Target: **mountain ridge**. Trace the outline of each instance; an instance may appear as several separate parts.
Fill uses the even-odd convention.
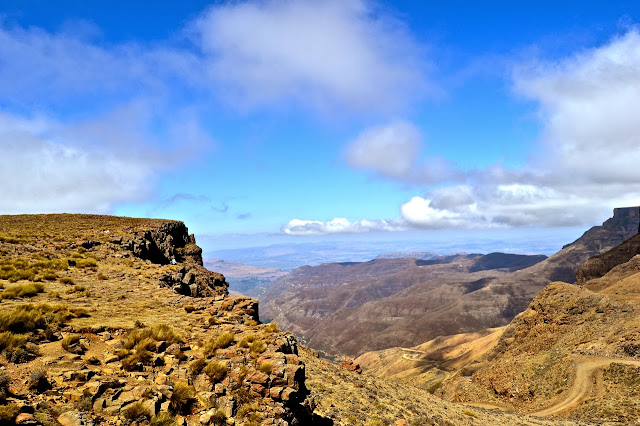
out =
[[[273,319],[302,338],[308,344],[330,354],[356,356],[367,351],[399,346],[407,347],[414,346],[438,336],[477,331],[482,329],[503,326],[526,308],[537,293],[550,282],[560,280],[575,281],[575,272],[589,257],[612,248],[637,232],[639,224],[638,207],[614,209],[614,215],[600,226],[592,227],[579,238],[552,256],[528,267],[511,272],[498,269],[472,272],[474,254],[450,257],[448,263],[426,260],[421,266],[410,260],[395,259],[397,266],[385,271],[376,263],[357,264],[359,280],[342,279],[345,275],[345,267],[323,265],[294,271],[271,287],[262,298],[262,313],[265,318]],[[378,275],[364,269],[368,265],[376,266]]]

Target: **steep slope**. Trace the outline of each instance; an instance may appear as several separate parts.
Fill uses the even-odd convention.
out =
[[[454,400],[471,400],[509,407],[514,410],[541,415],[617,420],[623,422],[635,421],[640,415],[637,399],[640,394],[637,386],[640,380],[640,255],[636,255],[628,261],[614,267],[604,276],[588,281],[583,285],[572,285],[560,282],[551,283],[533,300],[528,309],[514,319],[504,332],[498,344],[473,376],[473,382],[450,385],[449,393]]]
[[[365,372],[360,374],[340,368],[336,365],[319,358],[314,351],[302,347],[300,355],[307,368],[308,379],[307,383],[316,406],[315,412],[324,417],[333,420],[335,425],[387,425],[428,426],[489,425],[519,426],[532,425],[567,425],[586,424],[579,421],[565,421],[515,415],[468,405],[450,403],[435,397],[425,390],[393,381],[384,380]]]
[[[468,376],[472,374],[476,365],[474,361],[481,359],[496,346],[506,327],[501,327],[469,333],[438,337],[430,341],[411,348],[392,348],[378,351],[366,352],[355,360],[365,371],[378,377],[401,381],[429,391],[433,393],[440,388],[448,381],[460,376]]]
[[[639,220],[638,207],[614,209],[614,216],[599,226],[591,228],[578,239],[547,259],[520,257],[502,254],[449,256],[431,260],[383,259],[357,264],[331,264],[310,268],[301,268],[282,278],[262,298],[264,317],[272,319],[303,338],[311,346],[331,354],[342,354],[356,356],[368,351],[394,347],[411,347],[439,336],[477,331],[506,325],[515,315],[524,310],[539,291],[550,282],[558,280],[574,281],[576,270],[590,257],[614,247],[638,232]]]
[[[255,299],[228,296],[224,276],[204,270],[196,243],[182,222],[83,215],[29,215],[25,216],[0,216],[0,286],[0,424],[45,425],[149,424],[154,425],[294,425],[431,424],[446,425],[485,424],[526,425],[567,424],[505,414],[441,401],[423,391],[340,369],[298,344],[290,334],[280,332],[274,324],[264,325],[257,321],[258,305]]]
[[[315,424],[308,404],[304,363],[298,358],[296,340],[271,325],[259,325],[257,299],[227,296],[227,284],[223,275],[204,269],[200,250],[182,222],[85,215],[25,215],[0,217],[0,365],[0,424],[46,424],[81,425],[108,424],[222,424],[228,421],[237,424]]]

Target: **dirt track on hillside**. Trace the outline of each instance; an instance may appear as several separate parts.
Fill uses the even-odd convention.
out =
[[[552,416],[571,409],[577,406],[582,402],[587,399],[591,392],[600,385],[594,383],[594,378],[597,371],[607,367],[613,363],[618,363],[640,367],[640,361],[600,357],[596,358],[587,358],[583,360],[577,360],[576,374],[572,384],[562,400],[544,409],[529,414],[534,416],[543,417]]]

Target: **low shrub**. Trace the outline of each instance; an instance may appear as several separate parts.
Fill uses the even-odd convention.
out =
[[[56,273],[54,272],[46,272],[42,274],[42,279],[50,281],[56,280],[58,277]]]
[[[154,341],[164,341],[169,345],[175,343],[182,343],[183,341],[182,337],[172,329],[173,328],[166,324],[159,324],[152,327],[140,328],[131,331],[123,344],[125,349],[133,349],[137,344],[146,339],[151,339]]]
[[[74,352],[72,347],[78,344],[81,338],[82,337],[78,334],[72,334],[65,337],[64,337],[61,343],[62,348],[66,351],[70,352]]]
[[[210,424],[217,426],[227,425],[227,416],[225,412],[221,410],[217,410],[211,417],[210,420]]]
[[[192,376],[196,376],[201,373],[203,369],[207,363],[205,359],[204,358],[200,358],[193,361],[189,364],[189,370]]]
[[[214,353],[216,349],[223,349],[229,347],[235,340],[235,335],[230,332],[224,332],[217,337],[211,339],[205,343],[203,350],[206,356],[210,356]]]
[[[10,403],[6,405],[0,405],[0,424],[5,425],[11,425],[15,424],[15,420],[20,410],[18,406],[14,403]]]
[[[10,376],[6,373],[0,373],[0,403],[3,404],[5,403],[7,398],[10,394],[9,390],[8,389],[12,381]]]
[[[63,284],[73,284],[75,283],[73,279],[69,277],[63,277],[59,279],[59,282]]]
[[[264,362],[260,364],[258,368],[259,370],[260,371],[266,374],[271,374],[273,367],[272,363],[268,362]]]
[[[175,426],[176,422],[174,416],[170,413],[165,411],[157,414],[156,416],[152,417],[149,423],[150,426]]]
[[[280,332],[280,331],[275,322],[272,322],[265,326],[264,330],[267,334],[268,333]]]
[[[260,420],[258,413],[256,413],[260,411],[260,408],[257,402],[252,403],[243,405],[237,410],[236,417],[250,421],[256,421]]]
[[[76,262],[76,267],[79,268],[88,268],[97,267],[97,263],[95,259],[89,258],[87,259],[78,259]]]
[[[11,310],[4,311],[0,311],[0,332],[9,331],[16,333],[22,333],[33,332],[51,327],[62,325],[72,318],[77,318],[88,315],[86,309],[82,308],[74,308],[70,309],[65,305],[51,305],[46,303],[37,305],[27,304],[17,306]]]
[[[65,293],[68,294],[83,292],[84,292],[86,291],[86,287],[81,285],[76,285],[72,287],[65,290]]]
[[[250,344],[250,343],[254,342],[257,338],[258,337],[254,334],[249,334],[249,335],[242,338],[238,345],[241,348],[248,348]]]
[[[29,384],[29,389],[34,390],[39,393],[42,393],[52,388],[51,384],[48,380],[46,372],[42,370],[38,370],[31,373],[29,377],[28,386]]]

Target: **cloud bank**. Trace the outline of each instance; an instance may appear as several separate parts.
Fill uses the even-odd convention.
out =
[[[420,131],[408,123],[393,124],[367,130],[347,147],[347,163],[353,167],[370,170],[381,176],[412,185],[430,183],[435,187],[415,196],[400,206],[401,225],[393,229],[410,228],[434,229],[447,228],[489,229],[502,227],[540,226],[544,227],[589,226],[599,223],[610,214],[612,208],[640,205],[640,81],[640,31],[635,27],[605,45],[587,50],[559,61],[536,61],[515,67],[513,74],[513,94],[535,102],[542,133],[535,150],[523,168],[511,169],[498,164],[488,168],[468,172],[462,177],[449,165],[431,174],[431,179],[418,179],[430,167],[419,165]]]
[[[344,218],[335,218],[328,221],[314,221],[293,219],[286,225],[282,227],[281,231],[286,234],[291,235],[317,235],[326,234],[355,233],[406,230],[405,226],[401,221],[393,220],[373,220],[363,219],[355,222],[351,222]]]
[[[0,139],[2,143],[2,153],[0,160],[0,213],[51,212],[94,212],[107,213],[114,202],[136,200],[148,194],[149,182],[160,168],[157,159],[116,150],[108,150],[101,146],[89,146],[81,139],[64,134],[69,132],[68,128],[62,129],[58,123],[39,118],[28,120],[0,114]]]

